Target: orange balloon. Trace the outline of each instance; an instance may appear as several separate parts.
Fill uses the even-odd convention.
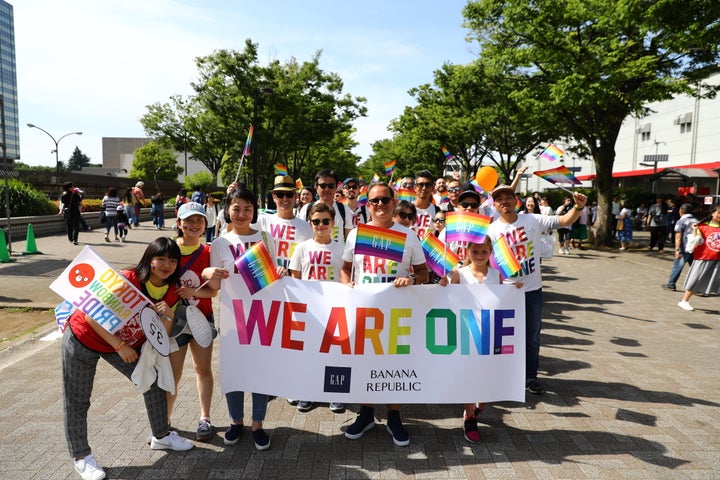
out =
[[[482,189],[489,193],[497,184],[498,179],[498,175],[496,171],[493,167],[485,166],[480,168],[477,172],[475,179],[478,184]]]

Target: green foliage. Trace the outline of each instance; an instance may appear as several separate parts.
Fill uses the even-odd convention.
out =
[[[68,169],[72,171],[77,171],[82,170],[83,167],[90,166],[92,160],[87,155],[83,154],[76,145],[72,155],[68,161]]]
[[[208,189],[215,188],[215,177],[211,173],[207,172],[198,172],[188,177],[187,176],[184,182],[184,186],[190,194],[194,191],[199,188],[204,191],[208,191]]]
[[[10,201],[11,217],[28,216],[51,215],[57,213],[58,209],[45,195],[22,182],[17,180],[9,180]],[[6,199],[5,190],[6,186],[4,180],[0,184],[0,215],[5,215],[6,210],[5,197]]]
[[[157,142],[151,142],[135,150],[135,157],[130,174],[130,178],[152,179],[155,183],[155,189],[159,191],[158,180],[177,181],[178,175],[182,173],[183,168],[178,166],[174,152]]]

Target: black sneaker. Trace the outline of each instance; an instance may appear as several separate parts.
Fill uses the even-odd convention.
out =
[[[239,424],[232,423],[225,433],[224,442],[225,445],[234,445],[238,443],[243,427],[243,425]]]
[[[480,433],[478,429],[476,417],[472,417],[464,420],[464,437],[468,442],[476,444],[481,442]]]
[[[391,434],[394,444],[398,446],[407,446],[410,442],[410,437],[402,422],[399,411],[395,410],[395,411],[388,411],[388,418],[386,428],[387,431]]]
[[[676,291],[676,286],[672,284],[663,284],[662,287],[664,290],[675,291]]]
[[[252,430],[252,434],[256,449],[260,451],[266,450],[270,448],[270,439],[266,432],[261,428],[258,429],[253,431]]]
[[[529,379],[526,383],[526,388],[529,392],[537,395],[542,394],[545,392],[545,391],[542,385],[537,379]]]
[[[356,418],[354,423],[347,427],[345,434],[346,438],[351,439],[358,439],[362,437],[365,432],[371,429],[375,426],[374,415],[374,409],[369,407],[361,406],[360,412]]]

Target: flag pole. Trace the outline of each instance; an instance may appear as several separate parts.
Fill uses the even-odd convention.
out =
[[[237,171],[234,181],[236,183],[239,177],[240,172],[245,158],[245,154],[243,153],[239,162],[238,170]]]
[[[536,161],[552,144],[548,144],[535,158]]]

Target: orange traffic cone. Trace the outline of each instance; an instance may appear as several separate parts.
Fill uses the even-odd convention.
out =
[[[35,239],[34,230],[32,224],[28,224],[27,234],[26,241],[26,249],[22,253],[22,255],[39,254],[43,254],[39,250],[38,252]]]
[[[4,229],[0,228],[0,263],[6,263],[15,262],[16,260],[10,257],[9,253]]]

